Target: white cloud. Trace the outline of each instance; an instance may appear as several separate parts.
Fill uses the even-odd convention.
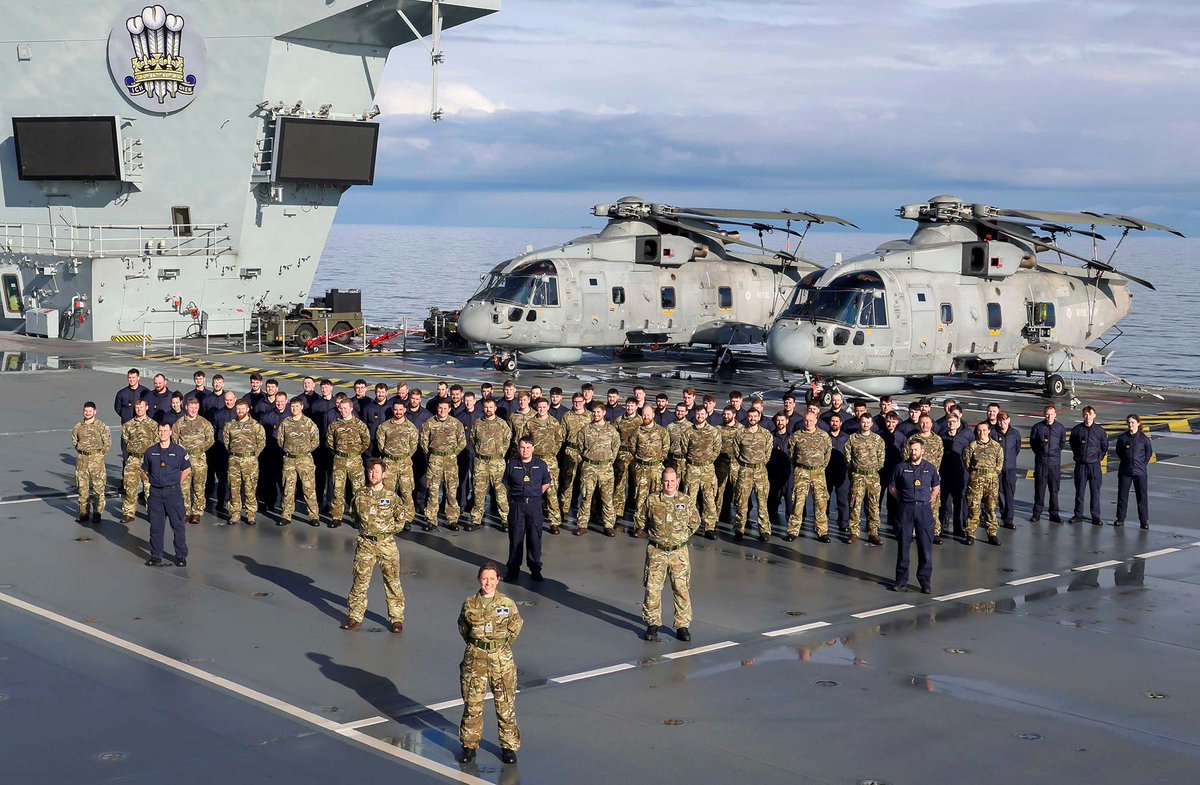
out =
[[[431,83],[394,80],[385,83],[376,97],[376,102],[384,115],[429,115],[431,108]],[[474,87],[461,83],[439,83],[438,96],[438,105],[447,115],[465,112],[478,112],[490,114],[505,108],[503,104],[490,99]]]

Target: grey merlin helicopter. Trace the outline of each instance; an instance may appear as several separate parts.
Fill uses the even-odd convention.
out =
[[[900,206],[898,215],[919,224],[910,239],[893,241],[827,269],[809,272],[767,337],[767,357],[784,372],[802,372],[811,389],[808,397],[826,403],[838,387],[871,397],[900,392],[907,382],[930,383],[934,374],[1020,372],[1043,374],[1046,394],[1061,397],[1068,389],[1062,373],[1097,370],[1120,379],[1104,369],[1113,353],[1109,345],[1098,340],[1130,312],[1133,298],[1129,283],[1155,288],[1150,282],[1113,268],[1112,260],[1129,231],[1153,229],[1183,235],[1174,229],[1125,215],[1058,211],[1001,209],[942,194],[925,203]],[[1092,239],[1092,259],[1058,247],[1057,236],[1075,234]],[[1122,234],[1106,261],[1098,257],[1099,226],[1119,227]],[[1065,264],[1064,256],[1079,260],[1083,265]]]
[[[828,223],[855,226],[842,218],[812,213],[675,207],[626,196],[615,203],[596,205],[592,214],[610,219],[602,230],[553,247],[528,252],[496,265],[461,311],[457,329],[466,340],[487,346],[498,369],[515,372],[519,358],[541,364],[566,365],[580,361],[583,349],[608,348],[627,350],[696,344],[726,348],[731,343],[762,342],[802,275],[821,266],[798,255],[799,244],[812,225]],[[792,250],[771,250],[762,243],[763,234],[780,232],[798,241]],[[748,227],[759,234],[758,245],[742,239],[739,231],[724,226]]]

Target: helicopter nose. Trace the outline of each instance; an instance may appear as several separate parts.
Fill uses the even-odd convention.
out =
[[[491,324],[490,314],[484,308],[477,306],[467,306],[461,311],[458,322],[458,331],[462,337],[473,343],[486,343],[490,337],[488,331]]]
[[[775,365],[783,369],[796,371],[805,369],[812,359],[813,343],[811,336],[803,329],[794,324],[778,324],[769,333],[766,346],[767,357]]]

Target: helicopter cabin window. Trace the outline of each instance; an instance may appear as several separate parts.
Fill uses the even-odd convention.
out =
[[[598,279],[594,278],[589,278],[588,280],[589,286],[593,286],[593,287],[598,285]]]
[[[522,308],[510,308],[508,314],[508,320],[511,322],[515,322],[520,321],[523,315],[524,311]]]
[[[11,314],[16,314],[23,313],[24,309],[20,294],[20,288],[17,276],[14,274],[4,274],[2,278],[3,294],[6,311]]]
[[[926,293],[922,292],[917,292],[917,301],[923,303],[927,301]]]
[[[626,299],[625,291],[623,287],[618,286],[612,288],[612,303],[616,305],[620,305],[625,303]]]
[[[865,341],[865,335],[863,331],[859,330],[855,332],[853,340],[853,345],[859,346],[864,345]]]
[[[987,303],[987,326],[989,331],[999,331],[1002,327],[1002,313],[1000,303]]]
[[[718,304],[720,309],[731,309],[733,306],[733,296],[731,287],[723,286],[718,288]]]
[[[537,315],[537,311],[531,308],[526,315],[526,322],[532,322],[536,321]]]
[[[673,310],[676,306],[676,294],[675,289],[672,285],[671,287],[662,287],[660,291],[661,293],[661,307],[665,310]]]
[[[1033,303],[1033,322],[1036,326],[1052,328],[1056,326],[1056,320],[1054,304],[1047,302]]]
[[[944,324],[949,324],[953,323],[953,306],[949,303],[940,303],[940,321]]]

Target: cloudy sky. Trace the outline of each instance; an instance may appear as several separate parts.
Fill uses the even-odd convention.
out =
[[[1200,3],[1195,0],[674,0],[504,0],[502,12],[444,33],[441,102],[447,118],[436,125],[429,120],[428,54],[417,44],[393,50],[379,97],[384,132],[375,187],[351,189],[339,221],[442,225],[571,226],[590,223],[589,206],[630,193],[672,204],[836,212],[870,229],[898,229],[894,207],[944,192],[1004,207],[1120,211],[1200,233]]]

